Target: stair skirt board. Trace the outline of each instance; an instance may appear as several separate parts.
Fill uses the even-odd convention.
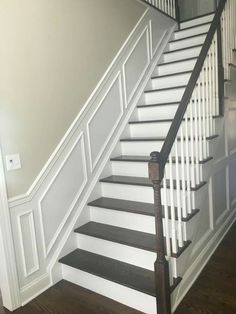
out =
[[[97,185],[97,190],[101,192],[88,205],[90,216],[90,222],[76,229],[74,235],[77,246],[74,251],[60,259],[62,270],[63,278],[76,284],[148,314],[156,314],[156,305],[154,273],[154,264],[156,257],[155,220],[153,202],[153,188],[148,177],[148,166],[149,154],[153,151],[161,151],[164,142],[195,65],[213,18],[214,14],[210,14],[181,23],[180,30],[175,32],[162,58],[162,63],[157,65],[151,77],[147,88],[134,111],[133,117],[127,125],[125,136],[121,138],[117,145],[120,156],[111,157],[108,165],[109,169],[106,173],[113,173],[108,177],[101,177]],[[182,228],[184,236],[182,247],[177,248],[178,252],[172,253],[169,261],[170,269],[170,286],[174,281],[174,287],[179,283],[184,272],[185,262],[188,255],[188,248],[191,244],[192,228],[199,209],[190,208],[187,217],[181,217],[175,222],[170,220],[171,206],[173,211],[177,213],[178,196],[179,190],[176,189],[176,169],[183,166],[172,159],[173,177],[173,190],[170,189],[170,181],[168,180],[166,193],[161,189],[163,212],[164,218],[164,205],[169,215],[164,221],[164,235],[170,234],[175,223]],[[201,189],[206,183],[202,181],[200,185],[188,192],[196,202],[201,198]],[[181,156],[181,143],[177,140],[177,155]],[[170,164],[166,163],[166,178],[168,179]],[[187,144],[190,152],[191,146],[189,139]],[[189,128],[189,120],[182,123],[187,123]],[[203,162],[209,162],[210,158]]]

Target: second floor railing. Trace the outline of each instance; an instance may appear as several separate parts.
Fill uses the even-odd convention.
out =
[[[173,18],[177,20],[179,20],[179,13],[178,4],[178,0],[144,0],[142,1],[150,4],[159,10],[163,12]]]

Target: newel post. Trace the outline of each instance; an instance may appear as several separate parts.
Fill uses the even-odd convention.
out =
[[[169,265],[165,257],[165,251],[164,238],[162,218],[162,213],[161,190],[161,184],[163,177],[164,170],[161,163],[160,156],[160,152],[151,152],[151,158],[149,162],[149,179],[153,182],[154,196],[155,222],[156,230],[156,238],[157,258],[155,264],[155,277],[156,285],[157,307],[157,314],[171,314],[170,286],[169,275]]]

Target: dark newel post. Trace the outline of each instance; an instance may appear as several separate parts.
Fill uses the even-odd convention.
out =
[[[160,158],[160,152],[151,152],[151,159],[149,163],[149,179],[153,181],[154,197],[155,218],[156,232],[156,236],[157,240],[156,244],[157,250],[157,259],[155,263],[155,276],[156,284],[157,306],[157,310],[158,314],[171,314],[170,286],[169,277],[169,265],[165,257],[165,250],[162,217],[161,189],[161,182],[163,178],[164,169],[163,169]]]
[[[222,43],[221,28],[221,24],[220,22],[217,28],[217,42],[218,48],[217,46],[218,56],[218,73],[219,91],[219,113],[220,115],[224,115],[224,87],[225,89],[224,82],[224,69],[223,65],[222,48]]]

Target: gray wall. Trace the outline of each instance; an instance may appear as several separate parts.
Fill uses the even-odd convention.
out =
[[[6,173],[6,176],[9,198],[26,192],[77,115],[103,75],[113,59],[145,10],[144,6],[135,0],[19,0],[2,0],[0,14],[0,98],[0,137],[4,156],[8,154],[20,153],[22,164],[22,169]]]
[[[179,0],[180,12],[180,19],[183,20],[198,16],[206,13],[211,12],[215,10],[215,0]]]

